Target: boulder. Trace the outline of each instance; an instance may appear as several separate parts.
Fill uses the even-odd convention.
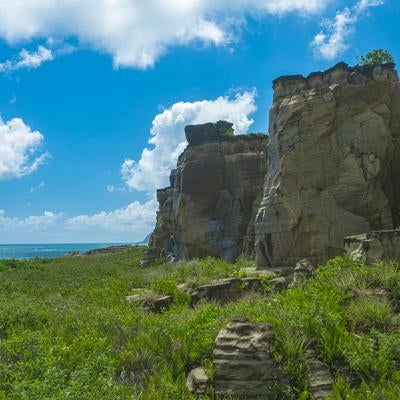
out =
[[[210,384],[210,380],[207,375],[203,367],[198,367],[189,372],[187,377],[186,384],[189,391],[195,395],[203,395],[207,394]]]
[[[275,362],[273,352],[275,339],[275,335],[270,324],[256,324],[250,323],[246,318],[236,318],[224,329],[219,333],[216,339],[213,355],[215,368],[215,375],[214,380],[215,392],[218,398],[222,398],[225,396],[234,396],[241,399],[264,399],[273,393],[272,387],[278,382],[279,371]]]
[[[175,299],[171,296],[162,295],[154,292],[151,289],[135,289],[132,294],[126,296],[126,300],[133,303],[140,304],[143,308],[152,312],[158,313],[168,309],[172,304]]]
[[[303,259],[298,262],[294,270],[294,273],[292,285],[296,285],[301,283],[310,278],[314,273],[315,268],[313,266],[308,259]]]
[[[276,290],[281,291],[287,289],[287,288],[292,281],[290,278],[290,277],[285,276],[281,276],[272,279],[269,281],[269,285]]]
[[[250,277],[248,278],[230,278],[224,279],[207,284],[198,286],[189,286],[185,284],[179,285],[178,289],[189,295],[191,299],[191,305],[195,305],[202,300],[223,303],[234,300],[250,292],[262,292],[263,290],[261,279],[256,277]]]
[[[387,230],[385,231],[374,231],[354,236],[346,237],[344,240],[344,246],[347,253],[352,260],[369,263],[375,263],[382,260],[387,260],[400,261],[400,231],[396,230]]]

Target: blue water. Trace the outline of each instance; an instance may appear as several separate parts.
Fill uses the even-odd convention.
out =
[[[46,258],[54,258],[63,256],[70,252],[76,251],[83,252],[95,249],[108,247],[114,245],[125,244],[127,243],[102,243],[92,244],[82,243],[80,244],[24,244],[0,245],[0,259],[28,259],[37,257]]]

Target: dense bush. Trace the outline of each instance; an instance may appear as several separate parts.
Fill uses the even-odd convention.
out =
[[[363,65],[373,65],[389,63],[394,63],[394,59],[392,55],[387,50],[379,49],[375,49],[360,58],[360,64]]]

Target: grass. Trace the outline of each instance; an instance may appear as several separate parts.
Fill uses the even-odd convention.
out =
[[[203,302],[191,308],[188,299],[177,290],[177,284],[186,283],[194,285],[232,276],[243,276],[239,268],[252,266],[252,262],[241,260],[235,265],[211,258],[172,265],[161,265],[143,270],[138,265],[144,249],[139,248],[123,253],[26,261],[0,261],[0,399],[24,400],[29,399],[91,399],[95,400],[140,399],[151,400],[193,399],[185,387],[185,375],[193,366],[202,365],[212,374],[211,358],[214,340],[220,330],[236,315],[244,315],[256,322],[272,322],[277,335],[276,353],[292,389],[280,395],[282,399],[308,399],[306,351],[310,347],[330,366],[336,378],[332,399],[400,399],[400,333],[397,303],[400,299],[400,270],[397,265],[388,263],[369,266],[351,262],[344,258],[337,258],[320,267],[315,277],[296,287],[278,294],[266,287],[266,295],[253,294],[223,305]],[[175,295],[177,302],[163,314],[151,314],[124,299],[134,288],[149,288],[162,293]],[[384,290],[390,297],[375,296],[371,294],[376,289]]]

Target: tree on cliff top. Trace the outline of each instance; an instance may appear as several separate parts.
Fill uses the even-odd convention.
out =
[[[373,65],[389,63],[394,63],[394,59],[392,55],[387,50],[379,49],[375,49],[363,56],[361,56],[359,64],[362,65]]]

